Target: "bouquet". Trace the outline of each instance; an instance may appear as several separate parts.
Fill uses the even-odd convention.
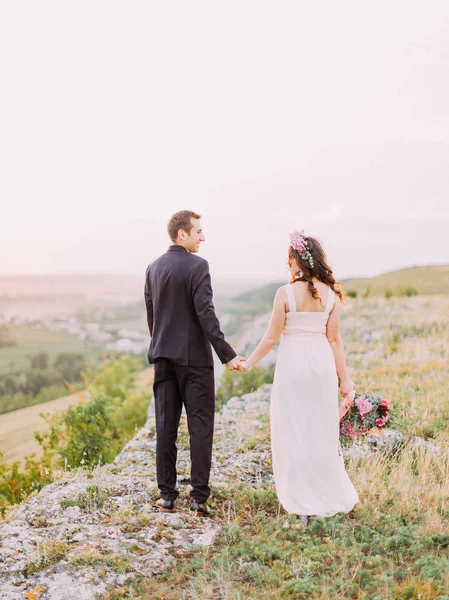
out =
[[[373,431],[380,433],[387,423],[389,419],[389,415],[390,401],[378,395],[366,393],[362,394],[357,394],[353,391],[346,399],[340,412],[340,439],[343,446],[350,446],[356,437],[361,436]],[[353,402],[348,406],[348,400]]]

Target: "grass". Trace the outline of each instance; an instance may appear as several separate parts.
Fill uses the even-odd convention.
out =
[[[438,440],[441,436],[444,442],[449,422],[449,400],[447,394],[449,379],[447,366],[449,355],[449,296],[404,299],[396,298],[389,299],[375,298],[354,301],[343,320],[343,331],[348,363],[358,390],[382,394],[392,400],[399,413],[400,428],[405,433]]]
[[[449,600],[449,458],[447,453],[433,453],[406,445],[395,454],[347,459],[347,468],[362,501],[350,513],[326,519],[314,518],[307,529],[302,528],[295,516],[283,514],[279,507],[274,486],[265,484],[253,489],[243,486],[213,487],[210,505],[222,529],[213,546],[177,555],[172,567],[165,573],[147,578],[130,577],[102,596],[102,600],[148,600],[156,598],[167,600],[282,600],[286,599],[343,600]],[[402,432],[434,440],[444,450],[449,449],[449,372],[447,367],[449,354],[449,296],[399,298],[393,296],[353,300],[344,314],[342,327],[349,368],[359,391],[378,392],[392,400]],[[124,557],[91,552],[73,558],[72,565],[92,565],[100,572],[103,567],[113,568],[125,577],[130,567],[125,556],[140,553],[137,545],[131,545]],[[60,542],[48,540],[38,550],[26,571],[31,574],[66,556],[68,547]],[[125,510],[109,516],[113,522],[132,537],[150,525],[149,517],[135,511]],[[65,507],[77,505],[84,510],[102,507],[102,491],[93,485],[76,498],[63,501]],[[270,441],[268,420],[265,429],[256,432],[254,438],[243,440],[239,451],[246,452]],[[174,530],[161,522],[154,540],[171,539]],[[185,428],[179,441],[184,448],[188,442]]]
[[[71,507],[77,506],[83,510],[92,511],[103,507],[106,499],[105,493],[96,485],[91,485],[87,487],[86,491],[79,494],[77,498],[71,499],[64,499],[60,502],[60,506],[64,509]]]
[[[264,484],[257,489],[214,487],[209,502],[223,528],[213,547],[194,550],[180,558],[165,574],[143,579],[130,579],[103,596],[102,600],[149,599],[180,600],[284,600],[288,598],[322,600],[449,600],[449,457],[444,452],[435,454],[406,445],[397,454],[347,459],[347,468],[362,501],[350,513],[329,518],[314,518],[307,529],[302,528],[295,516],[281,513],[273,485]],[[358,390],[382,393],[393,402],[402,432],[435,440],[442,449],[449,449],[449,372],[447,367],[449,355],[449,296],[432,297],[355,299],[344,313],[342,327],[348,363]],[[242,443],[241,451],[251,450],[269,441],[269,431],[268,427]]]
[[[349,514],[328,518],[314,518],[307,529],[303,528],[295,516],[281,513],[274,488],[265,484],[255,491],[242,486],[227,490],[220,488],[213,489],[214,518],[222,523],[223,530],[215,547],[195,551],[181,559],[165,574],[148,579],[132,580],[103,596],[103,600],[121,600],[127,598],[177,600],[182,597],[191,600],[251,600],[297,598],[329,600],[374,600],[403,599],[442,600],[449,592],[449,471],[447,459],[406,448],[400,455],[367,459],[353,459],[348,465],[349,472],[360,493],[362,502]]]
[[[104,554],[89,550],[87,550],[77,556],[70,559],[70,564],[74,567],[82,567],[91,566],[96,568],[97,570],[102,567],[110,568],[119,574],[125,574],[131,570],[129,559],[126,555],[116,555],[109,553]]]
[[[12,339],[16,341],[16,346],[0,348],[0,376],[13,372],[25,370],[30,368],[30,356],[45,351],[49,356],[49,363],[52,365],[57,355],[63,352],[71,352],[83,354],[86,361],[97,361],[102,355],[104,351],[104,346],[90,341],[80,339],[65,332],[56,332],[36,329],[30,326],[22,325],[9,325],[8,329]]]
[[[385,273],[375,277],[367,278],[350,279],[342,281],[342,286],[345,291],[352,290],[356,291],[359,295],[363,295],[368,291],[371,296],[387,295],[398,296],[410,295],[411,290],[416,290],[418,294],[422,295],[449,294],[449,265],[433,265],[431,266],[424,266],[407,268]]]
[[[51,539],[47,539],[43,542],[38,544],[35,555],[26,567],[26,577],[30,576],[41,570],[42,570],[64,558],[70,550],[70,546],[66,543],[62,541]]]
[[[114,524],[119,526],[120,530],[124,533],[135,533],[141,531],[141,530],[154,524],[154,521],[150,515],[133,511],[130,509],[123,509],[113,514],[111,521]]]

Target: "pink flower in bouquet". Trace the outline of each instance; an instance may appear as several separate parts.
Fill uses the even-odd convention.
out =
[[[366,398],[367,397],[363,395],[358,398],[355,402],[359,411],[362,416],[368,413],[373,409],[372,403]]]
[[[386,415],[377,419],[376,418],[375,425],[380,428],[383,427],[384,427],[388,420],[388,416]]]
[[[383,397],[379,405],[379,409],[381,409],[388,410],[390,406],[390,401],[384,398]]]
[[[341,430],[342,435],[346,435],[351,439],[355,438],[356,433],[355,433],[351,423],[347,422],[348,423],[343,423]]]

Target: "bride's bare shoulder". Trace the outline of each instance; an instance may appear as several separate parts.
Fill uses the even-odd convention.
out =
[[[278,288],[275,294],[274,301],[274,305],[287,305],[288,303],[288,296],[287,292],[286,285],[283,285]]]
[[[276,290],[275,297],[280,297],[278,296],[287,297],[287,294],[286,285],[282,285]]]

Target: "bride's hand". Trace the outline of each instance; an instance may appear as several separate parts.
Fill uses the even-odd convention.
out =
[[[242,361],[242,367],[244,371],[250,371],[252,368],[253,367],[249,365],[248,360],[247,358],[243,363]]]
[[[341,396],[344,397],[348,396],[355,388],[355,385],[353,381],[349,378],[340,381],[340,386],[339,391]]]

